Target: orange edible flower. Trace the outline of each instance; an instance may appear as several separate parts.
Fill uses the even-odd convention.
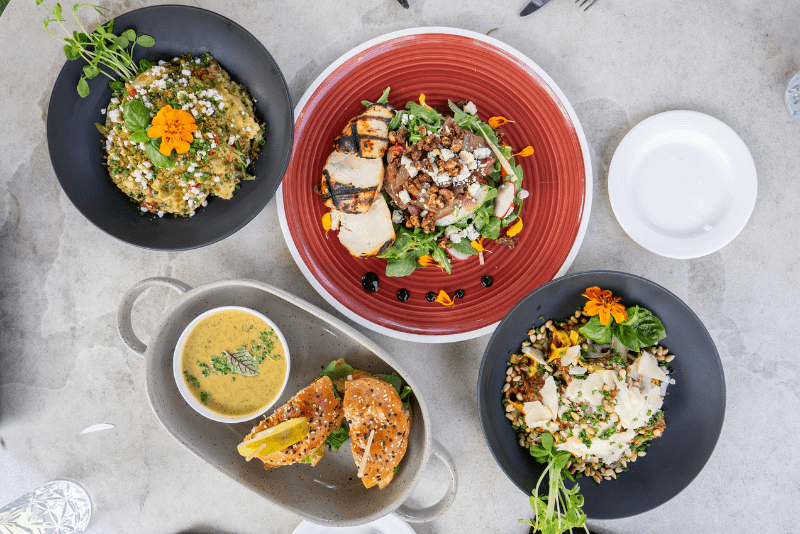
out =
[[[162,138],[159,152],[168,157],[174,147],[178,154],[183,154],[188,152],[197,128],[193,115],[186,111],[173,109],[169,104],[159,110],[147,132],[149,138]]]
[[[580,336],[577,331],[571,331],[568,335],[565,331],[559,330],[553,331],[553,342],[551,345],[551,355],[546,362],[552,361],[565,355],[569,347],[579,345],[581,340]]]
[[[331,228],[332,227],[331,216],[330,212],[326,212],[322,217],[321,222],[322,220],[322,225],[326,233],[326,237],[327,237],[327,233]]]
[[[611,291],[594,286],[587,289],[583,296],[590,300],[584,307],[584,311],[590,316],[599,315],[600,322],[604,325],[609,325],[612,315],[618,324],[628,319],[628,315],[624,306],[619,303],[621,297],[614,297]]]
[[[523,149],[519,152],[512,155],[516,156],[527,157],[533,155],[534,151],[533,147],[529,145]]]
[[[445,306],[449,306],[454,307],[455,305],[454,301],[447,294],[444,290],[441,290],[435,300],[437,302]]]
[[[482,244],[484,239],[484,236],[480,236],[477,240],[474,240],[470,243],[472,247],[473,248],[479,252],[487,251],[483,246]]]
[[[523,222],[521,218],[518,218],[517,222],[510,227],[505,234],[509,237],[514,237],[522,231],[523,227]]]
[[[509,122],[515,122],[501,116],[496,116],[488,119],[487,123],[493,128],[497,128]]]
[[[425,96],[424,94],[420,94],[419,98],[419,102],[421,106],[426,106],[425,101]]]
[[[435,260],[433,258],[430,254],[426,254],[418,258],[418,263],[424,267],[430,266],[434,265],[439,266],[441,265]]]
[[[524,413],[524,407],[522,404],[509,400],[508,403],[509,404],[513,406],[518,410],[523,413]]]

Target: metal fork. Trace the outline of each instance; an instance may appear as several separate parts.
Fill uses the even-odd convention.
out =
[[[595,4],[597,0],[584,0],[579,4],[578,8],[583,8],[583,12],[587,10]],[[576,4],[582,0],[575,0]],[[588,3],[584,9],[583,6]]]

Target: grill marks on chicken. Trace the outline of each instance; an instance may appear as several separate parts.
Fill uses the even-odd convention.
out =
[[[388,145],[388,124],[395,110],[387,104],[372,104],[361,114],[350,120],[334,143],[334,150],[329,156],[323,169],[320,190],[325,206],[331,209],[332,230],[339,230],[339,240],[352,256],[367,257],[379,254],[389,248],[396,238],[388,206],[380,193],[385,174],[383,158]]]
[[[355,155],[362,158],[373,159],[382,159],[388,145],[388,124],[393,115],[394,109],[387,104],[372,104],[360,115],[351,120],[343,130],[342,134],[335,140],[334,147],[339,152]]]

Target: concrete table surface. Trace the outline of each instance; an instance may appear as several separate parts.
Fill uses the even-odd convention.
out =
[[[295,102],[329,63],[358,44],[390,31],[417,26],[452,26],[490,34],[530,56],[556,81],[574,106],[588,138],[594,171],[594,198],[587,236],[570,271],[610,269],[642,275],[676,293],[701,317],[717,344],[725,369],[728,395],[725,424],[716,451],[698,478],[680,495],[649,513],[626,519],[588,523],[602,533],[741,532],[791,532],[800,491],[794,454],[800,426],[796,348],[798,301],[800,127],[786,112],[782,97],[788,81],[800,68],[800,13],[796,0],[637,0],[601,0],[585,14],[569,0],[555,0],[528,18],[517,16],[527,0],[447,2],[412,0],[408,11],[393,0],[267,0],[193,1],[239,22],[265,44],[283,70]],[[280,233],[275,200],[244,229],[220,243],[191,252],[167,253],[140,250],[111,238],[85,220],[62,193],[50,164],[45,134],[45,118],[51,90],[64,61],[60,44],[45,34],[40,22],[46,13],[31,0],[13,0],[0,18],[0,115],[4,122],[0,140],[0,505],[51,479],[66,476],[85,485],[97,507],[89,532],[103,534],[200,532],[255,534],[291,532],[300,520],[239,487],[172,441],[153,416],[144,391],[143,360],[127,350],[115,333],[116,310],[122,293],[135,282],[151,276],[171,276],[195,286],[219,279],[250,278],[276,284],[332,312],[296,268]],[[738,238],[720,251],[698,259],[679,261],[653,255],[629,239],[613,216],[607,191],[608,166],[621,138],[638,122],[656,113],[675,109],[695,110],[715,116],[733,128],[750,148],[759,175],[758,199],[751,219]],[[488,337],[447,345],[406,344],[365,330],[366,335],[388,349],[417,380],[431,406],[434,436],[455,456],[461,484],[452,508],[437,521],[413,526],[418,533],[527,532],[517,519],[531,516],[527,498],[505,477],[490,455],[477,419],[476,374]],[[166,290],[152,290],[141,298],[134,325],[145,339],[175,297]],[[417,504],[433,503],[444,491],[443,474],[434,462],[413,497]],[[101,0],[114,16],[154,2],[139,0]],[[80,435],[83,429],[95,423],[110,423],[114,429]]]

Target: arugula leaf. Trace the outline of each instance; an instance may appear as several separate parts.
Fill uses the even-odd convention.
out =
[[[225,352],[227,354],[229,365],[232,371],[243,376],[255,376],[259,374],[260,370],[257,362],[254,356],[245,348],[241,347],[232,354]]]
[[[333,431],[326,439],[325,443],[331,452],[335,452],[350,438],[349,433],[349,428],[346,422],[343,422],[341,427]]]
[[[377,101],[377,103],[381,104],[388,103],[389,94],[391,87],[387,87],[384,91],[381,96]]]
[[[491,216],[488,222],[479,230],[481,234],[486,238],[496,240],[499,236],[502,221],[498,217]]]
[[[412,253],[408,253],[400,257],[388,259],[385,271],[386,277],[401,277],[410,275],[418,268],[423,267],[419,264],[417,255]]]
[[[463,254],[474,255],[480,254],[477,250],[471,246],[471,242],[466,238],[462,238],[459,243],[452,243],[452,248],[457,251]]]
[[[444,250],[436,246],[432,247],[431,255],[434,260],[438,262],[444,269],[447,274],[451,274],[452,268],[449,258]]]

